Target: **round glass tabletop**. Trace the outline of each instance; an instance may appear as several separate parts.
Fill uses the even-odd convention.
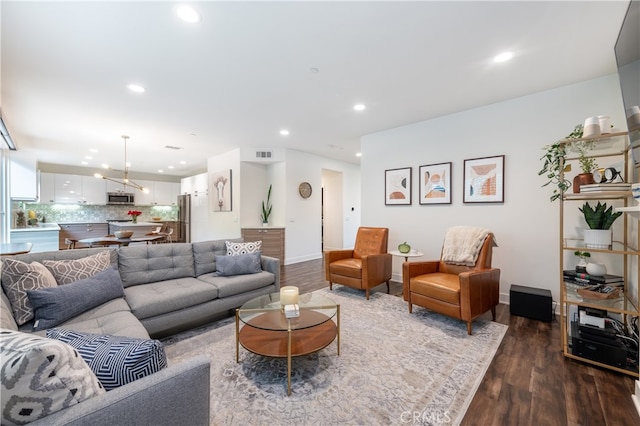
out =
[[[255,298],[250,300],[241,306],[238,311],[238,318],[245,324],[257,328],[268,330],[281,331],[301,329],[313,327],[328,321],[336,315],[337,311],[337,304],[332,300],[315,292],[300,295],[298,304],[300,313],[299,317],[287,318],[284,314],[283,308],[280,303],[280,293],[272,293]]]

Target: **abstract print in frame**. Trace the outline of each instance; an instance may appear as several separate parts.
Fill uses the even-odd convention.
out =
[[[232,170],[230,169],[212,173],[210,176],[209,195],[211,208],[214,212],[228,212],[232,211]]]
[[[463,203],[497,203],[504,202],[504,167],[505,155],[488,157],[464,160],[464,190]]]
[[[410,168],[404,168],[385,170],[385,205],[411,205],[411,173],[412,169]]]
[[[452,162],[447,162],[438,164],[424,165],[419,167],[419,203],[424,205],[433,204],[451,204],[451,176]]]

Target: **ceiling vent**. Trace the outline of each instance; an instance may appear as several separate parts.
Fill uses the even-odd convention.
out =
[[[182,149],[182,147],[167,145],[166,144],[165,148],[174,150],[178,150]]]
[[[272,152],[270,151],[256,151],[256,158],[261,159],[268,159],[272,158]]]

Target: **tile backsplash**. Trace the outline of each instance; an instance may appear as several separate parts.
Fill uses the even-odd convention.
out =
[[[41,221],[59,223],[88,222],[104,222],[108,220],[121,219],[131,219],[126,213],[130,210],[137,210],[143,213],[138,217],[138,221],[151,221],[153,217],[160,217],[164,220],[176,220],[178,212],[177,206],[134,206],[100,205],[54,204],[42,204],[14,201],[11,205],[12,217],[14,218],[12,227],[15,227],[15,218],[18,211],[26,211],[33,210]]]

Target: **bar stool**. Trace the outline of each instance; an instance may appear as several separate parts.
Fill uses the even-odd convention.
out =
[[[65,243],[67,246],[67,248],[68,250],[77,248],[75,246],[78,241],[79,240],[75,239],[65,238]]]

